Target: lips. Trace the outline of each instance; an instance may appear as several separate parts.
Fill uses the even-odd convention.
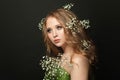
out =
[[[60,42],[60,39],[55,39],[54,42],[56,43]]]

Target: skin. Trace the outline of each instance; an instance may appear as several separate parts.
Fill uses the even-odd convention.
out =
[[[64,69],[70,74],[71,78],[71,80],[88,80],[88,79],[89,63],[87,58],[79,54],[77,54],[74,52],[72,47],[70,47],[67,43],[66,45],[66,40],[65,36],[64,29],[61,25],[57,20],[56,18],[52,17],[48,17],[47,22],[46,20],[47,33],[48,37],[53,44],[58,47],[61,47],[63,49],[64,53],[62,58],[60,59],[63,59],[65,57],[70,60],[67,61],[70,61],[71,60],[72,67],[69,67],[68,64],[67,65],[64,61],[62,65],[64,65]]]
[[[53,17],[49,17],[46,22],[47,30],[48,36],[52,43],[58,47],[60,47],[64,45],[65,45],[65,40],[66,42],[65,37],[64,30],[60,23]]]

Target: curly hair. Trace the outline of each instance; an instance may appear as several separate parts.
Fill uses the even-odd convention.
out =
[[[92,40],[86,35],[85,30],[79,22],[79,20],[76,24],[76,25],[71,26],[74,27],[72,28],[77,27],[78,32],[77,30],[77,32],[71,30],[71,29],[65,27],[67,27],[66,23],[70,22],[72,18],[77,18],[77,20],[78,20],[77,16],[71,11],[70,10],[66,10],[61,8],[50,12],[46,17],[43,25],[43,31],[44,41],[46,45],[48,55],[53,56],[59,55],[57,54],[63,52],[61,48],[55,46],[49,39],[47,33],[46,22],[49,17],[53,17],[57,19],[57,21],[61,24],[64,29],[65,34],[66,38],[66,43],[73,48],[75,53],[80,54],[86,57],[87,57],[91,64],[92,63],[94,62],[96,57],[95,52],[95,47]],[[90,46],[86,48],[83,44],[82,40],[83,41],[87,41],[87,42]]]

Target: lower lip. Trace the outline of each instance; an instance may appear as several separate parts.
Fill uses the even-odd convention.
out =
[[[60,39],[58,39],[53,41],[56,43],[60,42]]]

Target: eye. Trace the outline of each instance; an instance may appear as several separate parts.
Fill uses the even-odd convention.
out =
[[[47,31],[49,33],[52,31],[51,28],[48,28]]]
[[[58,30],[60,30],[64,27],[61,26],[56,26]]]

